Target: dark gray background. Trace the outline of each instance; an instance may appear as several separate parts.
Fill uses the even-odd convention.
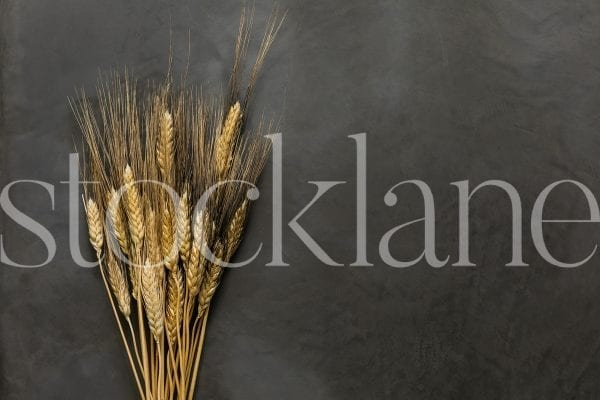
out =
[[[254,265],[227,273],[211,315],[199,386],[204,399],[567,399],[594,399],[600,397],[600,274],[597,256],[580,268],[566,271],[544,262],[532,247],[528,224],[531,207],[540,189],[558,179],[578,179],[600,194],[598,155],[600,151],[600,3],[594,0],[480,1],[353,1],[280,1],[289,14],[259,83],[254,110],[281,115],[284,138],[284,215],[290,220],[315,194],[308,180],[345,180],[349,183],[328,193],[300,222],[336,261],[352,263],[354,251],[355,144],[347,135],[368,131],[369,218],[368,223],[370,268],[324,267],[289,229],[284,230],[286,268],[267,268],[271,249],[270,170],[260,185],[264,196],[254,205],[240,257],[249,254],[262,240],[265,249]],[[0,1],[1,60],[1,173],[3,184],[16,179],[41,179],[56,185],[55,210],[41,187],[26,184],[15,187],[10,196],[21,209],[44,224],[57,237],[58,253],[50,265],[29,271],[1,265],[0,399],[132,399],[136,393],[97,271],[76,267],[69,252],[66,179],[76,128],[66,100],[78,85],[92,90],[99,69],[131,67],[140,78],[159,77],[166,69],[170,25],[173,31],[175,61],[180,68],[186,64],[188,29],[191,33],[190,81],[216,90],[226,83],[241,5],[240,1]],[[457,200],[452,181],[468,179],[475,185],[487,179],[507,179],[521,192],[524,212],[524,256],[529,268],[505,268],[510,258],[510,208],[504,193],[488,188],[474,197],[471,222],[471,257],[478,267],[433,269],[424,263],[401,271],[384,265],[376,249],[382,233],[422,214],[422,202],[416,189],[399,190],[400,203],[392,209],[383,203],[384,193],[403,179],[423,179],[431,185],[436,199],[438,254],[457,258]],[[600,238],[596,224],[545,227],[547,243],[557,258],[572,261],[585,257]],[[20,262],[40,263],[46,255],[42,242],[1,214],[3,239],[8,256]],[[590,215],[580,193],[566,186],[551,197],[545,216],[565,219]],[[407,259],[420,253],[423,231],[415,227],[394,239],[393,255]],[[256,38],[273,3],[256,1]],[[85,256],[92,257],[82,233]]]

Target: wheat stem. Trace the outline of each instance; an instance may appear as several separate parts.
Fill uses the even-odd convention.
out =
[[[133,344],[134,351],[136,359],[137,362],[140,369],[141,370],[143,370],[143,366],[139,353],[139,349],[137,344],[136,335],[133,327],[132,322],[130,317],[127,317],[126,320],[128,324]]]
[[[151,394],[150,380],[151,380],[149,367],[149,360],[148,351],[146,343],[144,320],[144,316],[141,298],[137,301],[138,327],[138,331],[142,353],[143,372],[144,374],[145,390],[146,396],[149,400],[152,399]],[[138,287],[141,287],[141,274],[137,273],[136,277],[138,280]],[[132,268],[138,268],[137,266]]]
[[[206,329],[208,318],[208,314],[209,308],[206,312],[202,318],[202,325],[198,347],[196,351],[196,355],[194,365],[193,374],[190,382],[196,382],[197,377],[199,369],[200,361],[204,344]],[[194,395],[195,387],[191,385],[190,390],[188,397],[188,400],[192,400]]]
[[[137,387],[142,400],[145,400],[147,397],[142,389],[141,383],[134,363],[129,345],[126,339],[122,325],[113,300],[105,274],[103,268],[102,263],[99,259],[99,266],[101,273],[102,279],[108,296],[111,304],[111,307],[119,329],[123,343],[125,347],[131,368],[135,378]]]

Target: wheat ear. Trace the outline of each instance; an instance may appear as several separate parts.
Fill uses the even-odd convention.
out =
[[[189,296],[192,298],[199,294],[201,281],[204,273],[205,260],[202,254],[202,249],[207,247],[208,242],[211,232],[211,226],[210,219],[207,212],[205,210],[201,210],[195,215],[193,230],[193,236],[194,236],[189,264],[186,270],[186,280]]]
[[[147,220],[145,225],[146,229],[145,236],[145,245],[146,253],[153,265],[156,264],[160,264],[162,267],[162,256],[160,242],[158,234],[157,216],[155,211],[150,208],[146,212],[146,216]]]
[[[225,244],[218,243],[216,247],[215,256],[218,260],[227,261],[230,259],[240,243],[246,218],[248,206],[248,200],[244,200],[240,206],[236,210],[227,229]],[[199,295],[199,315],[205,312],[209,305],[218,287],[222,273],[223,267],[216,262],[212,262],[207,269],[201,288]]]
[[[102,220],[99,208],[96,202],[92,199],[88,199],[86,206],[86,214],[88,225],[89,240],[96,253],[98,260],[100,260],[101,256],[104,239],[102,224]]]
[[[227,230],[225,246],[226,247],[225,252],[226,252],[225,256],[228,261],[235,252],[241,241],[246,219],[248,208],[248,201],[246,198],[242,203],[236,210],[231,220]]]
[[[222,276],[223,267],[216,262],[211,262],[206,269],[205,275],[201,287],[199,294],[198,315],[201,316],[207,310],[220,282],[221,274]],[[215,261],[222,260],[224,253],[224,248],[221,243],[217,243],[214,255],[216,259]]]
[[[149,260],[146,261],[141,271],[141,289],[146,313],[150,330],[156,342],[159,342],[164,329],[164,289],[163,282],[159,280],[158,267],[152,266]]]
[[[174,146],[173,123],[173,119],[171,114],[169,111],[165,110],[160,118],[160,131],[157,146],[157,160],[160,171],[164,181],[171,185],[171,175],[173,170],[174,158]]]
[[[141,197],[138,189],[135,185],[135,179],[131,167],[127,164],[123,176],[123,181],[126,186],[125,199],[125,207],[127,214],[129,230],[133,252],[135,253],[135,258],[129,268],[132,286],[132,294],[135,299],[139,301],[140,284],[139,286],[140,276],[139,268],[135,264],[141,263],[141,253],[144,234],[144,230],[143,211]]]
[[[233,149],[241,127],[243,117],[241,107],[239,102],[236,102],[229,110],[226,117],[221,131],[215,142],[215,161],[220,178],[226,176],[228,170],[231,164]]]
[[[115,258],[109,253],[108,261],[107,263],[108,279],[118,304],[119,309],[126,319],[130,318],[131,310],[130,304],[131,300],[127,280],[124,272],[121,266],[117,262]]]
[[[124,172],[123,179],[126,186],[125,199],[130,234],[132,243],[136,251],[141,251],[144,234],[143,210],[141,198],[138,188],[135,185],[135,180],[133,172],[130,166],[127,165]]]
[[[165,202],[163,206],[161,222],[161,243],[162,257],[166,268],[173,273],[177,268],[177,257],[178,255],[177,250],[174,246],[175,236],[174,225],[174,214],[171,206],[169,202]]]
[[[118,200],[118,195],[115,189],[111,189],[110,196],[108,203],[108,212],[113,228],[113,234],[116,239],[123,254],[129,257],[129,244],[126,221]]]
[[[180,256],[185,265],[189,262],[191,247],[191,238],[190,205],[189,192],[186,190],[181,196],[179,200],[177,215],[176,226],[177,235],[179,247]]]
[[[176,265],[176,269],[168,273],[167,290],[167,300],[165,314],[165,319],[166,331],[169,342],[172,345],[177,341],[177,333],[183,317],[184,297],[184,284],[183,275]]]

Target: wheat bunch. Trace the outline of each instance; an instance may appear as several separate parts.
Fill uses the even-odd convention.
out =
[[[98,183],[83,189],[89,240],[99,262],[102,279],[116,320],[141,400],[193,400],[209,309],[221,281],[224,270],[241,242],[250,204],[246,196],[247,186],[238,182],[256,184],[270,151],[270,142],[262,136],[272,127],[260,122],[254,135],[247,132],[245,117],[249,114],[248,105],[258,74],[282,20],[279,16],[270,19],[247,84],[242,92],[243,61],[248,47],[253,15],[245,10],[242,14],[228,91],[225,96],[206,96],[195,89],[174,83],[170,69],[163,83],[148,83],[142,91],[128,75],[110,74],[102,79],[97,89],[98,111],[82,90],[79,101],[71,103],[85,142],[84,180]],[[218,189],[199,204],[207,190],[214,187]]]

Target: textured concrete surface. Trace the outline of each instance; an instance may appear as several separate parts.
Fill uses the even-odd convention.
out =
[[[600,397],[600,274],[597,256],[580,268],[565,271],[543,261],[532,246],[528,226],[531,207],[541,188],[558,179],[579,179],[599,195],[600,111],[600,3],[593,0],[479,1],[281,1],[289,16],[266,66],[258,89],[254,111],[281,114],[284,137],[284,215],[291,219],[315,194],[308,180],[345,180],[349,183],[331,191],[301,219],[302,224],[335,260],[351,264],[354,252],[354,142],[346,135],[368,132],[369,219],[368,223],[370,268],[324,267],[289,229],[284,230],[284,256],[290,268],[267,268],[271,249],[270,171],[261,182],[263,198],[254,206],[241,256],[248,255],[263,241],[265,250],[252,266],[227,273],[211,315],[199,391],[204,399],[594,399]],[[1,183],[21,179],[42,179],[55,185],[55,208],[39,185],[16,185],[11,198],[22,210],[44,224],[57,237],[57,255],[49,266],[33,270],[0,267],[0,399],[132,399],[134,388],[97,272],[75,267],[69,252],[66,179],[73,137],[78,135],[66,100],[80,84],[91,92],[99,70],[129,66],[142,78],[157,77],[165,70],[170,26],[175,40],[174,55],[180,69],[186,63],[188,30],[191,38],[190,80],[216,90],[226,82],[240,7],[240,1],[4,1],[0,1]],[[530,268],[505,268],[510,258],[510,207],[502,191],[488,188],[474,197],[471,220],[471,257],[478,267],[434,269],[423,263],[405,270],[384,266],[376,252],[380,236],[396,225],[421,216],[422,206],[418,191],[401,189],[396,207],[386,207],[382,197],[393,184],[405,179],[423,179],[431,185],[436,199],[438,254],[457,258],[457,200],[452,181],[469,179],[474,185],[488,179],[507,179],[521,192],[524,212],[524,257]],[[597,223],[546,227],[546,241],[558,259],[577,260],[587,255],[600,238]],[[1,231],[8,256],[20,262],[43,262],[46,250],[38,239],[2,215]],[[581,194],[569,187],[552,194],[545,216],[559,218],[588,217]],[[422,232],[417,227],[394,239],[393,255],[407,259],[421,252]],[[256,1],[257,34],[273,3]],[[91,259],[83,234],[81,242]]]

